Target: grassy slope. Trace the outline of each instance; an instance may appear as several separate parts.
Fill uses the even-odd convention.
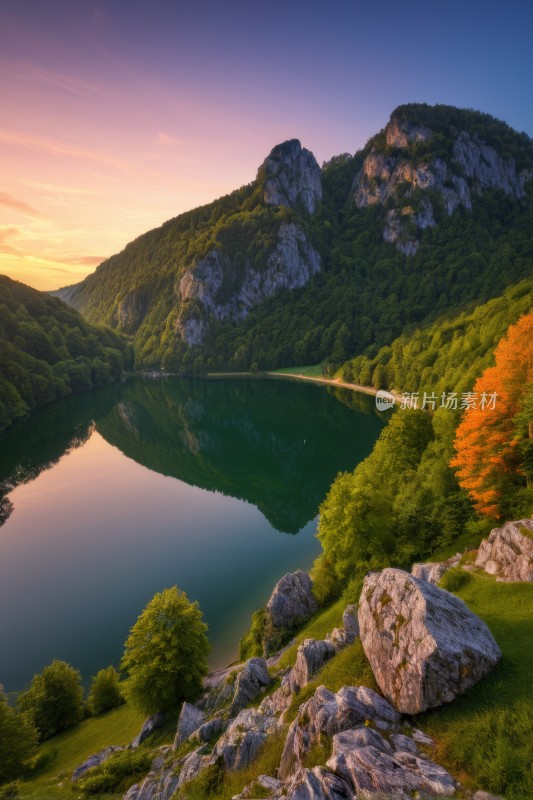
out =
[[[62,800],[79,796],[79,790],[74,794],[70,779],[71,772],[90,755],[99,751],[110,745],[127,745],[138,733],[145,717],[127,704],[115,710],[94,718],[89,718],[70,730],[56,736],[40,745],[37,756],[49,755],[50,761],[32,780],[21,784],[20,794],[23,800]]]
[[[303,366],[293,367],[289,367],[272,370],[273,373],[284,374],[291,374],[301,375],[309,377],[323,377],[323,370],[320,364]]]

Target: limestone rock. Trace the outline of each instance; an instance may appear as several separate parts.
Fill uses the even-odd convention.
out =
[[[313,275],[319,272],[321,267],[320,257],[301,226],[293,222],[281,222],[274,243],[265,256],[265,261],[261,268],[246,262],[238,268],[226,251],[218,248],[210,251],[204,256],[196,259],[181,277],[175,291],[182,304],[176,325],[176,331],[187,344],[194,346],[202,343],[207,333],[209,317],[219,320],[231,319],[237,321],[244,319],[253,308],[282,289],[302,288]]]
[[[323,640],[306,639],[299,647],[297,653],[296,661],[288,677],[289,688],[292,694],[298,693],[302,687],[306,685],[317,672],[321,669],[324,664],[336,654],[336,649],[330,642]]]
[[[265,660],[261,658],[251,658],[246,663],[244,668],[237,677],[234,696],[231,705],[229,713],[231,717],[235,716],[247,705],[258,696],[271,681]]]
[[[330,736],[354,726],[364,724],[368,721],[383,729],[393,729],[399,725],[400,715],[390,704],[374,691],[365,687],[344,687],[335,694],[321,685],[309,700],[301,706],[295,719],[290,725],[285,742],[277,777],[286,780],[300,767],[302,757],[312,745],[320,740],[321,733]]]
[[[349,604],[344,611],[342,620],[344,629],[346,632],[346,644],[352,644],[359,635],[358,609],[356,604]]]
[[[206,743],[217,736],[225,730],[228,723],[221,717],[216,717],[213,719],[209,720],[202,725],[189,736],[189,739],[193,739],[201,743]]]
[[[416,578],[401,570],[389,569],[366,575],[360,600],[359,617],[361,641],[377,682],[384,695],[403,713],[416,714],[426,709],[447,703],[476,683],[501,659],[501,653],[488,628],[459,598],[427,582]]]
[[[163,712],[158,712],[145,720],[137,737],[132,741],[131,746],[135,748],[139,746],[144,741],[156,730],[164,724],[167,715]]]
[[[144,295],[134,291],[131,291],[126,294],[118,304],[116,311],[116,318],[118,326],[122,331],[129,333],[133,333],[140,325],[144,318],[148,306],[147,299]]]
[[[457,554],[443,562],[417,563],[413,564],[411,574],[418,579],[427,581],[433,584],[438,584],[442,577],[450,568],[458,566],[462,557],[460,553]]]
[[[278,581],[267,604],[267,611],[274,627],[290,627],[307,619],[317,610],[317,604],[312,592],[312,581],[308,573],[301,571],[288,573]]]
[[[277,721],[273,716],[265,715],[254,709],[246,709],[241,711],[231,723],[214,748],[212,755],[212,762],[221,757],[227,770],[236,770],[245,768],[254,760],[267,737],[275,732],[277,728]]]
[[[118,746],[110,746],[89,757],[73,771],[71,778],[72,781],[76,781],[91,769],[101,765],[102,764],[115,753],[124,750],[124,747]]]
[[[387,741],[378,731],[368,727],[360,727],[334,734],[332,754],[327,763],[327,767],[352,787],[357,797],[392,797],[396,800],[410,800],[416,792],[421,792],[425,796],[451,796],[455,790],[455,781],[444,769],[412,748],[405,749],[404,736],[399,741],[399,748]]]
[[[518,581],[533,582],[533,539],[523,533],[523,529],[531,532],[533,538],[533,519],[524,519],[516,521],[509,521],[500,528],[494,528],[486,539],[481,542],[475,564],[483,568],[486,572],[508,581]]]
[[[287,788],[284,794],[278,796],[288,800],[355,800],[355,797],[348,784],[340,777],[329,772],[322,767],[316,767],[311,770],[306,769],[299,773]]]
[[[294,138],[275,147],[265,161],[259,171],[258,181],[264,176],[264,199],[267,204],[297,208],[300,204],[309,214],[313,214],[322,197],[321,170],[313,154],[301,146],[300,142]]]
[[[175,749],[188,738],[205,722],[206,718],[205,713],[194,705],[184,701],[179,717],[174,744]]]

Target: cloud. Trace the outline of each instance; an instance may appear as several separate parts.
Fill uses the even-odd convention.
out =
[[[99,152],[64,143],[59,140],[49,139],[11,131],[4,129],[0,129],[0,143],[44,151],[54,155],[65,155],[71,157],[97,162],[123,170],[128,169],[129,165],[123,161],[106,155]]]
[[[162,131],[158,133],[157,140],[160,144],[167,145],[178,145],[183,143],[183,140],[179,138]]]
[[[0,205],[21,213],[27,216],[35,218],[41,218],[43,215],[22,201],[21,201],[9,194],[4,192],[0,192]]]

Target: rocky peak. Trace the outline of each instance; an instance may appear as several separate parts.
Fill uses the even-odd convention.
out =
[[[286,206],[292,208],[304,207],[309,214],[313,214],[322,197],[321,170],[313,154],[308,150],[302,147],[299,140],[293,139],[278,145],[273,149],[259,170],[258,179],[264,179],[264,201],[269,205]]]
[[[427,141],[431,136],[431,129],[425,125],[413,123],[403,117],[398,116],[394,111],[386,128],[386,142],[388,147],[400,148],[404,148],[413,143]]]
[[[525,197],[525,184],[533,175],[532,170],[518,170],[514,158],[504,158],[496,148],[486,142],[477,134],[448,125],[434,132],[428,125],[410,119],[403,113],[393,112],[384,132],[384,139],[378,137],[371,143],[362,166],[353,181],[352,194],[357,206],[388,205],[382,237],[407,255],[413,255],[418,249],[420,232],[436,223],[431,193],[440,195],[445,212],[450,215],[460,206],[468,210],[472,209],[472,196],[491,189],[498,189],[517,199]],[[439,143],[432,156],[432,137],[439,133]],[[427,143],[422,155],[416,145]],[[443,146],[447,151],[446,161],[441,152]]]

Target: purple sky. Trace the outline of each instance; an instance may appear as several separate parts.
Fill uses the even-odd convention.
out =
[[[353,152],[385,124],[394,107],[405,102],[438,102],[482,109],[533,135],[532,79],[533,75],[532,8],[527,2],[400,3],[382,2],[253,2],[183,2],[84,2],[80,0],[4,0],[0,7],[0,88],[2,115],[0,122],[0,270],[39,288],[52,288],[81,279],[103,258],[119,250],[133,237],[183,211],[211,200],[253,179],[260,163],[276,143],[297,136],[321,161],[344,151]]]

